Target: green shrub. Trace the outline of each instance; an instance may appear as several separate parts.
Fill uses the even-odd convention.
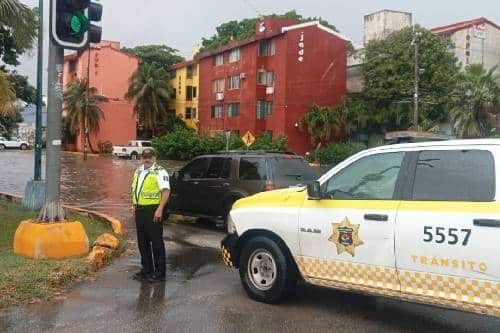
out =
[[[211,154],[226,149],[226,138],[225,134],[217,134],[213,136],[197,134],[194,130],[181,126],[175,126],[174,129],[163,136],[153,139],[153,145],[160,159],[185,160],[189,160],[196,156],[207,154]],[[250,147],[251,150],[285,151],[287,148],[287,137],[283,135],[278,136],[277,138],[273,139],[270,133],[264,132],[256,136],[256,141]],[[242,139],[236,135],[231,135],[229,146],[230,150],[246,149]]]
[[[347,158],[366,148],[360,145],[348,144],[330,144],[316,151],[316,157],[318,161],[322,164],[331,164],[335,165],[341,162]]]
[[[256,136],[256,140],[250,147],[251,150],[256,150],[279,151],[287,151],[287,144],[288,138],[284,135],[280,135],[273,139],[271,134],[267,132],[263,132]]]

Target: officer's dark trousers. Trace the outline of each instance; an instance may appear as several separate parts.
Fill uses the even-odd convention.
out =
[[[156,223],[153,221],[155,211],[158,207],[157,206],[135,206],[135,218],[137,233],[138,248],[140,252],[143,271],[147,273],[154,273],[154,272],[165,275],[166,268],[165,247],[163,239],[163,223],[160,222]]]

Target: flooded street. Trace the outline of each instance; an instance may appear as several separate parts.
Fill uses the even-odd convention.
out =
[[[133,172],[140,162],[112,157],[89,156],[85,162],[82,155],[63,152],[61,160],[61,198],[62,202],[73,206],[102,212],[117,218],[122,221],[126,230],[131,222],[130,184]],[[33,176],[34,151],[23,151],[11,150],[0,152],[0,191],[23,196],[26,184]],[[184,165],[184,162],[174,161],[160,161],[159,163],[167,169],[170,174]],[[45,180],[45,157],[42,161],[42,173]]]

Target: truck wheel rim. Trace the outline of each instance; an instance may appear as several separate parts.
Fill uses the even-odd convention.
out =
[[[263,291],[268,290],[272,287],[275,281],[276,277],[276,265],[275,261],[273,257],[269,252],[265,250],[261,249],[254,251],[249,260],[248,265],[248,274],[251,282],[254,286],[256,288]]]

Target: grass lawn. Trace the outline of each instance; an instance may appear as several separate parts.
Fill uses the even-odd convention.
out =
[[[82,279],[91,274],[90,268],[84,257],[56,260],[37,260],[13,254],[13,243],[14,235],[19,223],[23,220],[36,218],[38,212],[29,212],[21,210],[19,205],[0,200],[0,308],[22,303],[30,302],[49,298],[60,292],[73,283]],[[107,232],[111,232],[111,228],[99,221],[77,215],[70,215],[67,219],[80,221],[84,226],[91,245],[100,234]]]

